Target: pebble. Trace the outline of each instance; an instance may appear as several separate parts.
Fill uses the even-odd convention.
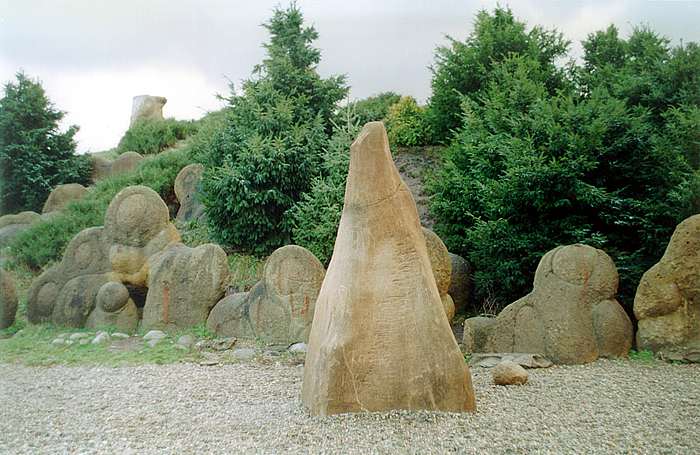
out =
[[[300,342],[301,343],[296,343],[290,346],[288,350],[292,353],[303,354],[307,353],[307,347],[306,343]]]
[[[94,344],[99,344],[108,343],[112,340],[111,339],[109,334],[105,332],[98,332],[96,336],[92,341],[91,343]]]
[[[124,333],[118,332],[116,332],[111,335],[112,339],[113,338],[125,339],[130,337],[130,335]]]
[[[254,358],[256,353],[254,349],[250,348],[239,348],[232,351],[231,355],[233,359],[238,360],[250,360]]]
[[[157,330],[151,330],[144,335],[143,339],[144,341],[148,341],[156,339],[161,339],[167,337],[167,336],[163,331]]]
[[[91,335],[88,333],[81,332],[77,333],[74,333],[69,336],[69,339],[72,341],[77,341],[84,338],[89,338]]]
[[[189,350],[194,344],[195,342],[195,338],[191,335],[184,335],[179,337],[176,343],[176,347]]]

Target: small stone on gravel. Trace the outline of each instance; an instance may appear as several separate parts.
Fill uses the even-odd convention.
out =
[[[92,344],[99,344],[108,343],[112,340],[109,334],[105,332],[98,332],[96,336],[92,341]]]
[[[70,340],[75,341],[85,338],[89,338],[91,335],[88,333],[72,333],[69,338]]]
[[[492,373],[494,384],[499,385],[522,385],[528,382],[528,372],[523,367],[516,363],[508,360],[504,360],[493,368]]]
[[[176,347],[182,348],[185,349],[189,349],[193,346],[195,342],[195,338],[191,335],[184,335],[179,337],[176,343]]]
[[[250,360],[254,358],[256,353],[254,349],[250,348],[239,348],[232,351],[232,358],[236,360]]]
[[[148,341],[156,339],[161,339],[167,337],[167,336],[163,331],[157,330],[151,330],[144,335],[143,339],[144,341]]]
[[[119,332],[116,332],[111,335],[113,339],[114,338],[118,338],[125,339],[131,337],[127,334]]]
[[[305,354],[307,351],[307,347],[306,343],[300,342],[302,343],[296,343],[292,345],[288,348],[289,352],[299,354]]]

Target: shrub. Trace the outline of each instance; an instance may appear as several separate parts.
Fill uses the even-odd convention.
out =
[[[414,98],[406,96],[390,107],[386,120],[386,127],[389,140],[392,145],[404,147],[425,145],[428,141],[429,135],[429,127],[426,121],[425,114],[425,109],[417,104]]]
[[[700,126],[694,113],[698,105],[690,88],[682,98],[675,94],[679,109],[656,96],[670,80],[682,88],[698,71],[673,71],[691,64],[668,64],[673,53],[659,40],[650,40],[645,31],[635,31],[628,41],[608,48],[623,49],[642,38],[647,39],[643,54],[611,53],[607,64],[587,53],[583,59],[596,67],[577,69],[581,85],[552,95],[547,84],[548,68],[530,56],[512,56],[492,66],[491,79],[477,102],[466,97],[462,106],[463,124],[450,147],[446,166],[431,183],[433,213],[437,219],[436,229],[452,251],[468,256],[475,268],[476,295],[482,299],[495,298],[501,307],[528,292],[538,261],[545,252],[558,245],[580,242],[604,249],[614,260],[620,274],[620,300],[630,307],[640,275],[659,259],[677,223],[697,210],[700,197],[700,175],[691,167],[689,150]],[[638,61],[668,62],[637,69]],[[592,35],[583,49],[591,49],[590,41],[600,35]],[[604,46],[592,46],[600,51]]]
[[[57,185],[67,183],[76,183],[87,184],[91,169],[89,160],[85,157],[76,156],[74,136],[78,130],[78,126],[71,126],[63,133],[59,131],[58,125],[65,113],[56,109],[47,97],[40,82],[32,80],[22,72],[17,72],[15,82],[7,82],[4,87],[4,96],[0,101],[0,214],[16,212],[26,210],[40,211],[51,190]]]
[[[184,121],[172,119],[166,119],[162,120],[142,120],[138,122],[126,131],[119,143],[118,150],[120,154],[129,151],[137,152],[143,155],[159,153],[167,148],[172,146],[196,132],[196,123],[192,121]]]
[[[349,114],[361,125],[373,121],[381,121],[385,119],[389,112],[389,108],[400,100],[401,96],[393,92],[384,92],[377,95],[351,102],[347,106],[343,106],[337,113],[335,121],[338,123],[345,121]]]
[[[67,207],[50,219],[39,222],[20,234],[10,246],[10,253],[15,261],[35,270],[42,268],[54,261],[60,260],[67,244],[75,235],[85,228],[103,225],[106,210],[113,197],[123,188],[133,185],[145,185],[156,191],[166,200],[172,200],[174,179],[181,168],[190,163],[189,150],[183,148],[151,157],[147,157],[136,170],[100,181],[81,199],[70,203]]]
[[[517,20],[508,8],[497,7],[491,14],[484,10],[480,11],[476,17],[473,31],[464,42],[448,37],[449,45],[438,47],[435,52],[435,62],[431,69],[433,76],[431,83],[432,93],[429,103],[428,116],[433,134],[432,139],[434,143],[449,143],[453,131],[460,127],[460,118],[462,97],[466,96],[477,102],[481,92],[491,79],[492,68],[510,56],[515,55],[527,56],[537,61],[547,76],[544,82],[547,89],[552,94],[565,84],[564,70],[555,65],[556,60],[565,55],[569,44],[556,30],[548,31],[537,26],[526,32],[526,24]]]
[[[346,121],[336,126],[323,157],[323,175],[317,177],[313,180],[310,191],[302,196],[301,200],[296,203],[291,211],[291,216],[293,228],[293,239],[295,243],[309,249],[322,263],[327,264],[331,257],[343,208],[345,188],[350,156],[349,152],[350,146],[361,129],[356,119],[348,113]]]
[[[310,187],[313,177],[319,173],[322,151],[327,142],[331,116],[347,91],[343,77],[321,78],[316,71],[321,53],[310,45],[319,36],[312,27],[304,27],[301,11],[293,4],[286,9],[276,9],[272,18],[265,26],[270,33],[270,40],[265,46],[268,55],[255,70],[253,78],[244,82],[240,96],[232,91],[222,128],[206,146],[210,149],[205,159],[209,166],[202,181],[207,218],[216,239],[223,244],[257,253],[266,253],[288,242],[291,236],[291,225],[287,212]]]

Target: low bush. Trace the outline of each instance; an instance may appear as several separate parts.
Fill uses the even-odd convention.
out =
[[[100,181],[96,184],[84,198],[72,202],[62,211],[50,219],[40,222],[18,235],[9,248],[14,261],[35,270],[42,268],[54,261],[60,260],[67,244],[75,235],[85,228],[102,225],[106,210],[113,197],[123,188],[133,185],[145,185],[156,191],[166,200],[171,200],[173,196],[173,184],[178,172],[191,161],[188,147],[144,159],[136,170]]]
[[[304,194],[291,210],[292,228],[294,242],[310,250],[322,263],[327,264],[331,257],[343,207],[346,181],[349,163],[349,149],[360,130],[358,122],[351,118],[336,128],[323,157],[323,174],[313,180],[310,191]]]
[[[393,92],[384,92],[377,95],[351,102],[339,109],[335,118],[336,124],[345,121],[348,115],[353,116],[360,125],[373,121],[382,121],[387,117],[390,107],[396,103],[401,99],[400,95]]]
[[[424,107],[419,106],[414,98],[406,96],[390,107],[386,119],[386,127],[390,143],[394,146],[400,146],[407,147],[424,145],[429,142],[430,132],[428,123],[426,120],[426,111]]]
[[[120,153],[131,151],[146,155],[159,153],[169,147],[193,134],[197,131],[197,122],[171,119],[165,119],[163,120],[143,120],[138,122],[126,131],[119,143],[118,149]]]

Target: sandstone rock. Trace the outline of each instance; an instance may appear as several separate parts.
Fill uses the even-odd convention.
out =
[[[471,267],[467,261],[462,257],[453,253],[449,253],[451,264],[451,274],[450,285],[447,293],[452,297],[455,307],[455,312],[462,312],[470,306],[471,284]]]
[[[200,202],[198,194],[201,180],[204,168],[201,164],[195,163],[184,167],[178,174],[175,180],[174,189],[177,198],[180,204],[176,219],[180,221],[184,221],[197,220],[202,218],[204,214],[204,205]]]
[[[538,354],[516,353],[474,353],[470,356],[469,365],[475,367],[492,368],[504,361],[510,361],[528,369],[535,368],[550,368],[553,364],[551,361]]]
[[[0,248],[7,246],[22,232],[30,228],[35,223],[42,219],[40,215],[31,211],[27,211],[16,214],[5,215],[0,218]]]
[[[78,341],[82,339],[89,338],[91,335],[89,333],[79,332],[75,332],[77,333],[72,333],[68,338],[69,340],[74,341]]]
[[[168,209],[157,193],[147,187],[133,186],[120,191],[110,203],[105,218],[105,226],[85,229],[76,235],[68,245],[61,261],[40,275],[31,285],[27,300],[27,317],[31,323],[52,322],[56,324],[77,327],[84,326],[97,304],[97,294],[102,285],[110,281],[119,282],[137,289],[145,289],[148,281],[148,258],[158,253],[180,239],[178,232],[169,221]],[[120,329],[133,330],[133,303],[110,317],[112,322],[119,322]],[[102,307],[90,321],[90,325],[107,323]]]
[[[602,251],[588,246],[576,244],[556,248],[544,255],[536,271],[533,292],[506,307],[496,318],[488,332],[487,340],[482,349],[486,352],[517,352],[541,354],[558,364],[574,364],[590,362],[600,357],[625,357],[632,344],[632,323],[615,299],[618,283],[618,273],[610,257]]]
[[[119,332],[115,332],[111,334],[112,338],[125,339],[130,338],[130,335],[125,333]]]
[[[505,360],[494,367],[492,372],[493,380],[496,385],[522,385],[528,382],[528,373],[524,368],[516,363],[506,360]]]
[[[302,391],[302,401],[312,414],[321,415],[349,412],[400,409],[423,409],[449,411],[475,410],[475,403],[471,377],[444,313],[414,201],[393,163],[384,126],[381,122],[371,122],[365,126],[351,148],[351,157],[343,211],[332,258],[319,295],[308,345]]]
[[[304,248],[296,245],[287,245],[276,250],[267,260],[263,272],[263,278],[246,294],[235,294],[222,299],[212,311],[207,322],[208,328],[219,335],[261,339],[269,343],[289,344],[307,340],[314,312],[315,302],[323,280],[324,272],[323,266],[313,254]]]
[[[96,307],[90,314],[85,324],[86,328],[93,329],[104,328],[109,327],[126,332],[131,333],[135,332],[138,326],[139,318],[138,310],[134,301],[130,298],[128,290],[122,283],[116,282],[108,282],[100,287],[96,299]]]
[[[17,310],[18,300],[14,282],[9,273],[2,269],[0,269],[0,330],[13,326]]]
[[[451,262],[447,248],[437,234],[426,228],[422,228],[425,238],[426,246],[432,270],[440,296],[446,295],[450,286],[452,267]]]
[[[109,173],[110,176],[114,176],[130,172],[136,169],[140,163],[144,158],[141,154],[131,151],[123,153],[113,161],[111,163]]]
[[[648,349],[668,357],[672,354],[684,355],[693,351],[700,351],[700,215],[694,215],[681,222],[675,230],[661,260],[644,274],[638,287],[634,302],[634,313],[638,321],[638,329],[636,337],[638,349]]]
[[[163,107],[167,102],[166,98],[158,96],[141,95],[133,97],[132,108],[132,112],[130,122],[130,127],[134,126],[135,123],[142,120],[163,120]]]
[[[52,340],[51,344],[55,346],[62,346],[66,344],[65,340],[60,338],[55,338],[57,339]]]
[[[226,254],[218,245],[210,244],[201,245],[196,248],[190,248],[182,244],[176,244],[152,257],[148,264],[149,270],[148,292],[144,309],[142,325],[146,328],[160,328],[166,330],[176,330],[192,327],[205,322],[212,308],[224,294],[229,278],[229,270]]]
[[[448,294],[444,294],[446,295],[441,296],[441,300],[447,319],[451,322],[455,315],[455,306],[452,297]]]
[[[44,204],[42,211],[42,213],[48,213],[62,210],[67,205],[72,201],[78,200],[84,197],[88,191],[84,186],[76,183],[67,184],[59,185],[52,190]]]
[[[103,179],[110,176],[112,163],[111,161],[99,156],[90,155],[91,165],[91,179],[93,183]]]
[[[473,352],[483,352],[486,348],[486,344],[490,330],[495,320],[494,318],[482,317],[478,317],[470,318],[464,321],[463,341],[462,341],[464,352],[472,353]]]
[[[25,211],[17,214],[13,214],[5,215],[0,217],[0,228],[2,228],[11,225],[33,224],[41,220],[41,216],[35,212],[31,211]]]

